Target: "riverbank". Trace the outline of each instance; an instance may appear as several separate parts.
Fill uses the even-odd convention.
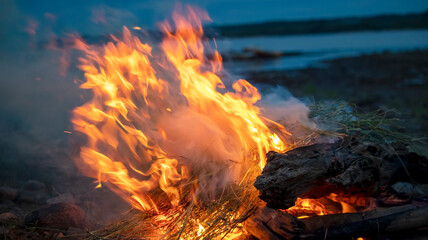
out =
[[[285,86],[297,97],[309,97],[316,101],[329,99],[336,100],[340,99],[354,104],[365,111],[370,111],[379,109],[386,110],[395,109],[399,117],[404,120],[403,124],[406,132],[428,134],[428,50],[420,50],[394,53],[388,52],[323,61],[319,66],[296,70],[261,71],[245,73],[245,78],[254,83],[259,83]]]
[[[329,19],[318,19],[299,21],[277,21],[258,23],[234,25],[230,25],[211,27],[208,31],[209,34],[213,34],[218,33],[222,37],[238,38],[242,37],[265,36],[297,35],[308,34],[333,33],[344,32],[367,31],[387,30],[410,29],[424,29],[428,28],[428,11],[420,13],[415,13],[400,15],[394,14],[373,16],[361,17],[352,17]]]

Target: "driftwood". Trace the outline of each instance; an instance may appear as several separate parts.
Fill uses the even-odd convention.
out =
[[[400,181],[405,182],[411,182],[428,183],[428,159],[408,151],[404,145],[385,146],[369,143],[360,143],[353,139],[344,139],[331,143],[322,143],[298,148],[283,154],[272,152],[267,153],[267,163],[262,173],[257,179],[254,185],[259,191],[261,199],[266,202],[268,207],[276,209],[286,209],[294,205],[297,198],[320,198],[336,192],[345,195],[364,194],[371,197],[379,193],[380,188]]]
[[[259,239],[273,240],[294,239],[355,239],[359,237],[372,237],[377,238],[387,236],[393,234],[396,236],[406,230],[416,230],[428,227],[428,207],[418,207],[407,205],[405,206],[395,207],[383,209],[379,209],[363,213],[356,213],[336,214],[312,217],[303,219],[299,219],[294,216],[284,212],[266,207],[259,208],[251,217],[244,222],[245,229],[251,234]],[[404,234],[409,235],[408,231]]]

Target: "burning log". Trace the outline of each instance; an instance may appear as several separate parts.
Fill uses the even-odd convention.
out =
[[[272,152],[267,153],[267,163],[263,171],[254,184],[260,193],[259,197],[266,202],[268,207],[276,209],[286,209],[294,205],[298,198],[320,198],[333,193],[338,193],[342,196],[360,194],[370,197],[379,194],[381,187],[388,186],[398,181],[427,183],[428,159],[408,151],[404,145],[386,146],[370,143],[361,143],[353,139],[345,139],[331,143],[322,143],[298,148],[283,154]]]
[[[405,206],[395,207],[383,209],[377,209],[369,212],[361,213],[336,214],[312,217],[303,219],[299,219],[292,215],[284,212],[266,207],[258,209],[245,223],[246,230],[256,237],[260,239],[280,240],[285,239],[354,239],[358,237],[378,237],[380,232],[384,234],[399,233],[406,230],[423,228],[428,226],[428,207],[418,207],[407,205]]]

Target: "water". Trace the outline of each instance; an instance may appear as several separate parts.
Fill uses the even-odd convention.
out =
[[[289,56],[270,60],[263,59],[259,60],[226,62],[224,66],[228,69],[233,69],[233,72],[238,73],[245,71],[259,71],[289,69],[297,69],[320,64],[321,61],[331,59],[385,51],[400,51],[420,49],[428,49],[428,30],[399,30],[397,31],[375,31],[325,34],[290,36],[255,37],[247,38],[225,39],[217,40],[217,45],[220,52],[239,51],[246,47],[253,47],[268,51],[301,52],[303,55],[293,56]]]

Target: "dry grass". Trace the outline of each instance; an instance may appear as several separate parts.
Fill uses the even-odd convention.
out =
[[[395,142],[399,142],[407,144],[411,147],[419,145],[427,145],[427,137],[414,137],[404,133],[403,125],[400,119],[391,116],[397,115],[393,110],[387,111],[378,110],[373,112],[359,112],[356,106],[343,102],[328,101],[323,103],[315,104],[310,107],[311,111],[310,116],[318,125],[321,129],[317,134],[324,135],[349,136],[357,138],[361,141],[371,142],[381,144],[390,144]]]
[[[208,203],[200,203],[193,200],[184,207],[171,209],[161,214],[156,214],[142,213],[135,210],[125,213],[122,219],[111,224],[100,230],[95,231],[88,233],[88,239],[194,239],[223,239],[236,233],[236,235],[246,233],[241,224],[257,207],[259,202],[256,189],[252,185],[253,181],[260,172],[259,167],[254,167],[248,171],[241,183],[226,189],[222,195],[216,201]],[[199,230],[199,223],[205,230]]]

